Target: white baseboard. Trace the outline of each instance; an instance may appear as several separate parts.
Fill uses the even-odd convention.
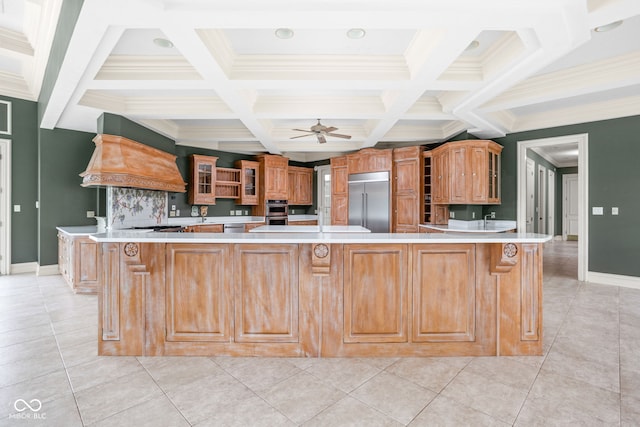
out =
[[[37,276],[55,275],[60,274],[59,269],[57,264],[53,265],[51,265],[39,266],[36,273]]]
[[[10,269],[10,274],[15,274],[34,273],[38,270],[38,266],[37,262],[27,262],[25,263],[11,264]]]
[[[587,282],[590,282],[600,284],[618,286],[637,289],[640,289],[640,277],[611,274],[597,272],[593,272],[589,271],[587,274]]]

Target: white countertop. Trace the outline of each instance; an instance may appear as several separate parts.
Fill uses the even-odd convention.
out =
[[[374,243],[382,244],[399,243],[542,243],[551,240],[552,236],[533,233],[482,233],[478,234],[470,233],[377,233],[303,232],[241,233],[189,233],[157,232],[137,233],[129,231],[113,231],[91,235],[90,238],[98,242],[129,242],[152,243],[256,243],[260,244],[275,243]]]
[[[471,221],[449,220],[448,225],[426,224],[421,224],[418,226],[445,232],[474,233],[501,233],[516,229],[517,225],[516,221],[504,220],[487,220],[485,225],[484,221],[480,220]]]
[[[293,233],[317,233],[321,232],[326,233],[369,233],[370,230],[360,226],[352,226],[328,225],[322,226],[322,231],[318,225],[263,225],[249,230],[249,232],[256,233],[272,233],[276,232]]]

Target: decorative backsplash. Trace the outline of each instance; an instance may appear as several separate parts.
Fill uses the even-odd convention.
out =
[[[167,213],[168,193],[163,191],[155,191],[131,188],[111,187],[107,187],[107,228],[117,229],[157,225],[167,221]]]

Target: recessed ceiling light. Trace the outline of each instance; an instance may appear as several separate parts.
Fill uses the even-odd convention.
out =
[[[153,41],[154,44],[160,47],[167,48],[171,48],[174,46],[172,42],[170,40],[163,38],[155,38]]]
[[[604,32],[612,30],[620,26],[623,22],[623,20],[619,20],[608,24],[594,28],[595,33],[596,32]]]
[[[353,39],[359,39],[363,38],[366,34],[365,30],[360,28],[352,28],[347,31],[347,37]]]
[[[465,51],[470,51],[475,49],[479,47],[480,43],[478,40],[473,40],[465,49]]]
[[[278,28],[275,32],[276,37],[280,38],[281,39],[289,39],[293,37],[295,32],[291,29],[287,28]]]

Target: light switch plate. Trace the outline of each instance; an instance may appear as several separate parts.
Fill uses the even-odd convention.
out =
[[[603,207],[592,207],[592,214],[595,215],[602,215],[604,214]]]
[[[612,207],[611,214],[614,215],[618,215],[619,213],[619,208],[617,207]]]
[[[16,212],[21,212],[21,205],[14,205],[13,207],[13,211]]]

